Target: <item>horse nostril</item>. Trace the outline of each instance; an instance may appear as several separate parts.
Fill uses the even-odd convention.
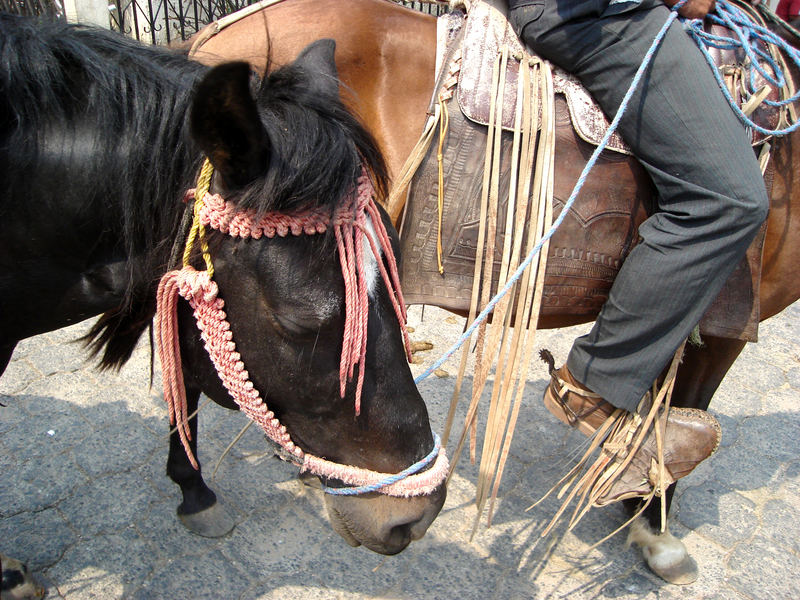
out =
[[[407,547],[412,540],[412,527],[414,523],[407,523],[405,524],[397,525],[390,528],[386,541],[386,547],[390,550],[389,554],[394,554],[398,553]]]
[[[427,498],[426,504],[421,511],[412,516],[408,515],[405,521],[401,523],[388,524],[384,530],[384,538],[387,548],[398,549],[391,554],[401,551],[412,541],[421,539],[442,508],[446,497],[446,489],[442,487]]]

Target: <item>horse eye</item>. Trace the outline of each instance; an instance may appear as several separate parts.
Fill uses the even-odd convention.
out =
[[[275,314],[275,318],[279,325],[288,333],[295,335],[308,335],[317,334],[322,324],[316,319],[303,316],[285,313],[283,314]]]

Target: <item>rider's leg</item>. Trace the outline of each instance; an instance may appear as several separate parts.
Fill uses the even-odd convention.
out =
[[[626,259],[591,333],[577,340],[568,358],[568,367],[577,380],[619,408],[632,411],[718,293],[766,217],[768,201],[758,165],[743,128],[724,99],[701,53],[679,24],[673,23],[623,117],[619,131],[648,171],[657,187],[659,211],[640,226],[641,241]],[[511,20],[525,42],[537,52],[577,75],[605,111],[612,117],[645,54],[669,13],[661,0],[645,0],[637,9],[610,16],[607,1],[511,1]]]
[[[588,434],[602,426],[611,413],[623,427],[619,437],[605,447],[624,463],[629,441],[625,432],[639,424],[630,414],[714,299],[766,217],[768,201],[758,165],[742,126],[726,103],[707,64],[694,43],[680,25],[673,22],[625,113],[619,131],[653,179],[657,190],[659,211],[639,227],[640,241],[626,259],[590,334],[576,340],[565,366],[555,372],[544,400],[553,413]],[[661,0],[644,0],[640,3],[599,0],[512,0],[510,18],[522,39],[534,50],[577,76],[608,115],[614,116],[636,71],[669,14]],[[719,425],[705,412],[679,408],[669,413],[662,453],[671,480],[684,476],[713,452],[719,441]],[[615,470],[619,478],[598,501],[608,502],[634,494],[645,496],[656,483],[652,466],[658,453],[657,437],[651,427],[627,468]]]

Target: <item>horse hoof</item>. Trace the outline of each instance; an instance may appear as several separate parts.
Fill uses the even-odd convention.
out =
[[[27,566],[15,559],[0,554],[0,567],[2,570],[2,579],[0,582],[0,600],[30,600],[42,598],[45,594],[45,589],[35,581]]]
[[[680,585],[690,584],[697,580],[699,573],[697,564],[689,555],[684,544],[668,531],[661,533],[654,533],[644,518],[639,517],[631,524],[628,543],[636,543],[641,547],[643,555],[651,571],[669,583]]]
[[[656,560],[655,561],[645,556],[648,565],[651,571],[669,583],[679,585],[685,585],[690,584],[696,581],[699,575],[698,567],[695,561],[687,554],[681,561],[676,564],[667,564],[663,565]]]
[[[191,532],[202,537],[215,538],[221,537],[232,531],[235,525],[235,522],[229,511],[218,501],[209,507],[198,512],[190,514],[182,514],[178,511],[178,517],[183,525]]]

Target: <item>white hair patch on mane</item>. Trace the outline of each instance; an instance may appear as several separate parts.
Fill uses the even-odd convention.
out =
[[[364,255],[364,275],[366,279],[367,291],[370,297],[374,299],[378,279],[380,275],[377,260],[372,251],[372,248],[368,241],[362,239]],[[372,240],[380,252],[382,252],[380,244],[371,219],[368,215],[366,222],[366,233]]]

